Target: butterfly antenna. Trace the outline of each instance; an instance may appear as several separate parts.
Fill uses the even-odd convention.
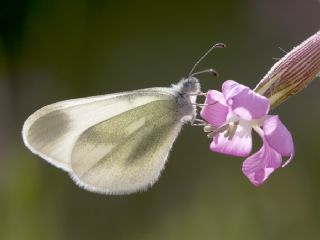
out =
[[[195,75],[196,74],[204,73],[205,72],[209,72],[215,74],[213,75],[217,75],[217,72],[215,70],[211,69],[205,70],[200,72],[194,73],[194,71],[199,64],[213,49],[218,48],[225,48],[226,46],[226,44],[222,43],[217,43],[215,44],[206,51],[208,52],[205,52],[193,66],[188,76],[191,77]]]

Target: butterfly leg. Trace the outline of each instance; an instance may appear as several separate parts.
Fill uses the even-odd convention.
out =
[[[208,123],[203,120],[195,118],[196,119],[192,120],[191,125],[194,126],[206,126],[207,124]]]
[[[200,92],[202,91],[195,93],[191,93],[185,94],[188,96],[207,96],[207,93],[205,92]]]

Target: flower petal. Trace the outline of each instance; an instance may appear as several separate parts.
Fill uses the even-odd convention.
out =
[[[264,121],[263,128],[265,138],[270,146],[278,152],[283,156],[293,156],[294,154],[294,147],[293,140],[291,134],[281,121],[277,115],[273,115]]]
[[[224,82],[222,86],[222,92],[228,104],[232,105],[232,102],[227,101],[231,99],[235,96],[239,94],[243,91],[249,89],[249,88],[232,80],[228,80]]]
[[[222,89],[224,95],[227,103],[230,105],[234,113],[238,115],[241,119],[248,120],[257,119],[262,117],[266,115],[269,111],[270,106],[269,101],[266,97],[260,95],[251,90],[247,87],[236,82],[231,80],[224,82]]]
[[[270,175],[275,170],[280,167],[282,162],[282,158],[280,154],[268,145],[267,141],[265,139],[263,140],[264,144],[258,152],[252,155],[246,159],[243,163],[242,171],[255,186],[259,186],[264,183],[264,182]]]
[[[234,135],[231,140],[227,137],[225,135],[226,131],[218,134],[219,135],[214,136],[212,143],[210,145],[210,150],[216,152],[224,154],[232,155],[233,156],[244,157],[248,156],[251,152],[252,148],[251,128],[247,129],[245,129],[240,126],[239,125]]]
[[[214,90],[209,90],[205,101],[205,105],[202,110],[200,114],[202,118],[206,120],[209,123],[213,125],[218,127],[224,124],[226,121],[227,116],[229,111],[229,107],[227,106],[223,95],[221,92]]]

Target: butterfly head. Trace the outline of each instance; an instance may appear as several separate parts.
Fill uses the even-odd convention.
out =
[[[192,94],[196,94],[200,92],[200,84],[198,79],[194,77],[189,77],[181,80],[178,84],[173,86],[180,94],[187,94],[185,95]]]

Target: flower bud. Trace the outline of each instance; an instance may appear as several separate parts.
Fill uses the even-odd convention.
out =
[[[312,81],[318,76],[320,76],[320,31],[319,31],[307,39],[299,45],[294,48],[276,63],[274,65],[259,83],[254,90],[256,92],[268,98],[269,98],[272,109],[286,100],[291,96],[294,95],[302,90]]]

